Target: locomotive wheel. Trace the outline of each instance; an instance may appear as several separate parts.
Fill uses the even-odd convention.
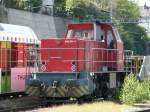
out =
[[[107,89],[106,93],[105,94],[105,98],[103,99],[110,100],[115,100],[115,90],[113,89]]]

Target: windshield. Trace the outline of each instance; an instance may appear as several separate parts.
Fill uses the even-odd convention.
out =
[[[83,29],[77,30],[79,29],[73,29],[75,30],[70,29],[69,31],[68,29],[67,38],[72,38],[85,39],[94,39],[94,33],[93,29]]]

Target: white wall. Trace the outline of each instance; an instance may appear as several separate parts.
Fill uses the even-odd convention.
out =
[[[44,6],[47,5],[54,5],[54,0],[43,0],[43,4]]]

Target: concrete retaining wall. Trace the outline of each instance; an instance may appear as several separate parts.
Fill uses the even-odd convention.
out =
[[[13,9],[7,9],[7,17],[8,21],[4,21],[7,23],[19,25],[29,26],[30,27],[34,30],[37,35],[39,39],[51,37],[63,37],[64,34],[66,30],[66,26],[68,22],[67,20],[62,18],[50,16],[39,14],[32,13],[30,12],[24,11]]]

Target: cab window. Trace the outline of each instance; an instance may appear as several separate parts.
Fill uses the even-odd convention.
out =
[[[105,41],[105,37],[103,29],[101,33],[100,41],[103,42]]]
[[[71,38],[72,36],[73,30],[68,30],[67,34],[67,38]]]
[[[95,40],[98,41],[104,42],[105,38],[104,37],[104,31],[100,26],[95,24],[94,26],[95,32],[94,31],[95,36]]]
[[[82,38],[83,36],[83,32],[79,30],[75,30],[77,31],[74,31],[73,36],[73,38]]]
[[[83,29],[79,30],[68,30],[67,37],[68,38],[74,38],[83,39],[87,39],[92,40],[94,38],[93,29]]]

